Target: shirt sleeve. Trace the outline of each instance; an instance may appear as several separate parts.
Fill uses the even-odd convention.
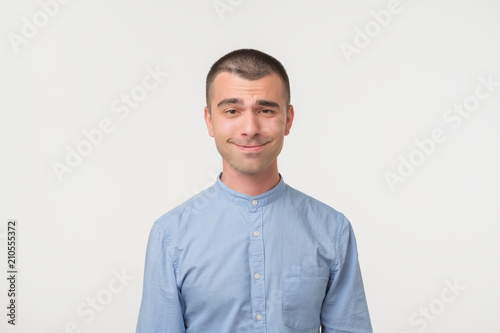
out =
[[[342,220],[339,226],[335,242],[335,246],[339,259],[328,284],[327,293],[324,300],[321,312],[322,333],[332,333],[336,332],[355,333],[372,333],[372,329],[364,289],[358,258],[357,246],[354,233],[350,222],[342,215]]]
[[[180,292],[177,286],[175,270],[175,264],[171,257],[170,247],[171,239],[168,233],[156,222],[152,228],[149,236],[146,254],[144,277],[143,292],[136,331],[136,333],[181,333],[185,332],[185,327],[183,317],[184,306]]]

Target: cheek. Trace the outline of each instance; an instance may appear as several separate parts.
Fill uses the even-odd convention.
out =
[[[273,136],[283,136],[287,134],[287,130],[285,121],[281,120],[279,121],[277,121],[271,125],[273,126],[268,129],[275,135]]]
[[[235,121],[224,121],[226,122],[221,122],[217,123],[217,125],[214,129],[214,131],[215,135],[219,137],[222,140],[226,140],[238,136],[239,132],[238,123]]]
[[[214,138],[217,144],[221,144],[221,145],[225,143],[233,137],[234,137],[231,127],[226,124],[224,124],[218,123],[217,126],[213,127]]]

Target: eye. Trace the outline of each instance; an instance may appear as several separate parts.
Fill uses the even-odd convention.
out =
[[[225,111],[225,113],[231,115],[235,115],[237,112],[237,110],[235,109],[229,109]]]
[[[267,114],[271,114],[275,113],[275,111],[270,109],[265,109],[261,110],[262,113]]]

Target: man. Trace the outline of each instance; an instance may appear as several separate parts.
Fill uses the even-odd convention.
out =
[[[137,328],[137,333],[164,333],[295,332],[318,333],[321,326],[323,332],[372,332],[358,260],[355,238],[350,223],[341,213],[285,184],[277,168],[277,158],[283,146],[284,136],[289,134],[295,111],[290,102],[290,87],[286,70],[275,58],[256,50],[244,49],[231,52],[217,61],[209,71],[206,84],[207,105],[204,112],[208,132],[214,139],[223,164],[222,172],[215,184],[161,217],[152,227],[146,255],[143,296]]]

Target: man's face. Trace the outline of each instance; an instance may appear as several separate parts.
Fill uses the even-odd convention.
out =
[[[211,111],[205,106],[205,119],[210,136],[214,137],[217,149],[222,156],[224,169],[229,168],[241,174],[250,175],[261,174],[277,166],[277,157],[281,151],[285,135],[288,135],[292,124],[294,113],[292,105],[287,110],[286,99],[282,81],[278,75],[273,73],[252,81],[242,78],[235,74],[223,72],[216,76],[211,87],[210,103]]]

